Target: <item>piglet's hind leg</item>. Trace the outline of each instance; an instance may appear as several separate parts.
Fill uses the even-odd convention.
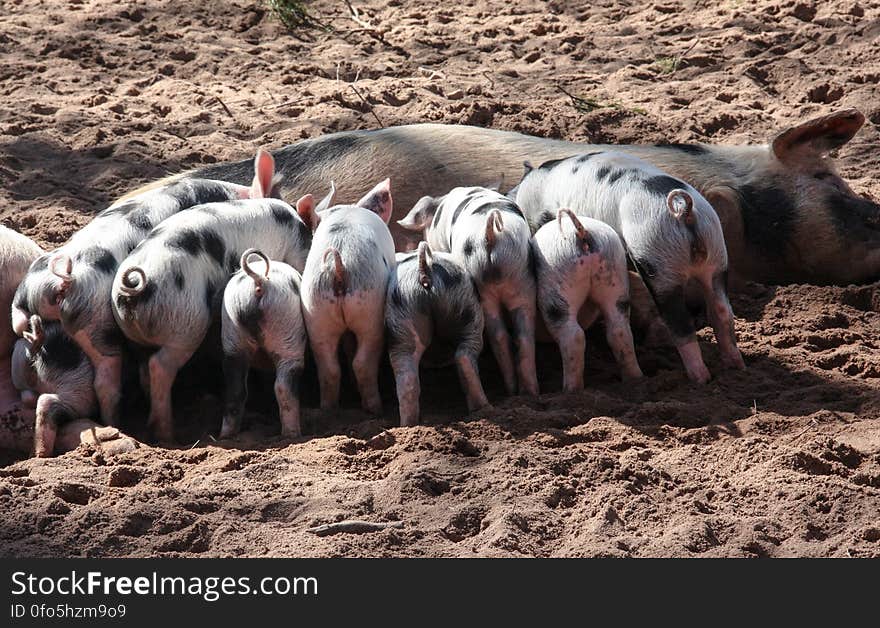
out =
[[[296,438],[302,435],[300,416],[300,383],[304,367],[303,362],[282,362],[276,367],[275,394],[279,409],[282,436],[290,438]]]

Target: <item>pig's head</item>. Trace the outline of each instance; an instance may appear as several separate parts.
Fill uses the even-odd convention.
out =
[[[60,252],[41,255],[34,261],[17,289],[13,298],[11,316],[13,329],[18,336],[22,335],[29,327],[31,315],[38,315],[48,320],[56,320],[60,318],[61,303],[71,283],[72,262],[68,256]]]
[[[724,220],[726,238],[742,241],[742,250],[735,255],[734,270],[743,264],[746,275],[764,281],[846,284],[880,280],[880,205],[855,193],[838,174],[828,154],[846,144],[862,126],[865,119],[860,112],[850,109],[813,119],[779,133],[761,153],[739,160],[738,181],[733,191],[705,190],[707,197],[723,217],[735,206],[740,219],[734,227],[743,230],[738,238],[728,228],[730,221]]]
[[[390,220],[393,208],[393,202],[390,189],[390,178],[387,178],[379,183],[356,203],[357,206],[367,209],[377,214],[387,224]]]

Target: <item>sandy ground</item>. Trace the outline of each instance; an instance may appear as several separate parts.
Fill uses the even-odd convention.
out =
[[[369,421],[353,409],[332,420],[309,413],[309,437],[293,443],[279,439],[266,394],[256,401],[249,430],[228,444],[211,441],[220,419],[217,378],[179,391],[179,412],[189,444],[177,451],[148,448],[113,458],[84,448],[52,460],[12,461],[0,470],[0,556],[880,556],[880,286],[832,288],[752,285],[732,299],[748,371],[722,373],[714,344],[703,344],[715,380],[703,388],[687,383],[673,350],[637,347],[648,379],[636,385],[622,385],[599,332],[589,344],[588,387],[582,395],[559,395],[561,368],[553,347],[541,349],[540,376],[546,394],[538,399],[502,398],[497,374],[487,361],[484,375],[495,408],[467,418],[453,372],[432,372],[424,394],[424,426],[397,429],[388,371],[384,372],[386,418]],[[595,142],[765,141],[773,131],[834,108],[858,107],[870,121],[841,155],[842,171],[857,191],[879,197],[880,7],[876,2],[658,2],[652,3],[465,0],[450,6],[435,2],[355,0],[365,27],[352,21],[344,2],[319,0],[311,6],[336,31],[288,33],[256,3],[87,0],[7,0],[0,22],[0,220],[51,248],[60,244],[117,195],[168,172],[248,155],[261,145],[273,147],[336,130],[429,121],[477,124],[547,136]],[[313,525],[349,518],[404,522],[403,528],[359,535],[313,536],[304,530]],[[128,426],[137,434],[140,416],[132,411]],[[577,107],[557,86],[584,99]]]

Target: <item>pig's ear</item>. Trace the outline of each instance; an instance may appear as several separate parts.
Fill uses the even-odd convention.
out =
[[[367,209],[379,215],[387,225],[389,221],[392,213],[393,205],[390,189],[390,178],[387,178],[378,184],[368,193],[355,204],[358,206]]]
[[[297,213],[311,230],[314,231],[317,227],[320,221],[320,218],[316,210],[313,196],[310,194],[306,194],[297,201],[296,206]]]
[[[488,189],[493,191],[498,192],[502,189],[504,182],[504,175],[502,174],[500,178],[493,183],[485,186]]]
[[[437,200],[429,196],[423,196],[403,219],[397,221],[397,224],[408,231],[421,232],[425,230],[430,223],[437,208]]]
[[[315,208],[315,212],[320,212],[325,210],[330,207],[336,192],[335,184],[332,180],[330,183],[330,190],[328,194],[321,200]]]
[[[250,198],[266,198],[270,197],[273,188],[274,170],[275,167],[274,160],[271,154],[261,148],[257,153],[254,162],[254,170],[255,174],[250,191]]]
[[[775,137],[772,142],[772,148],[776,157],[783,161],[804,152],[821,155],[838,148],[849,142],[862,126],[865,120],[865,116],[855,109],[848,109],[813,119],[786,130]]]

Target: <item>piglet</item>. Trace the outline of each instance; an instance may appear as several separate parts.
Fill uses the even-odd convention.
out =
[[[535,348],[536,288],[529,257],[530,228],[517,204],[494,190],[480,187],[459,187],[440,197],[423,197],[398,224],[406,230],[423,233],[432,250],[451,253],[466,269],[477,285],[489,342],[500,368],[508,394],[516,393],[518,376],[520,393],[538,395],[538,384],[535,369]],[[516,369],[510,347],[511,341],[504,314],[510,316],[516,345]]]
[[[337,205],[317,214],[317,224],[302,279],[302,307],[310,344],[317,363],[322,409],[337,408],[339,401],[341,371],[337,352],[344,333],[351,331],[358,345],[353,360],[353,369],[364,410],[377,415],[382,409],[378,386],[378,369],[383,347],[384,315],[386,292],[389,277],[395,266],[394,243],[387,224],[392,212],[391,182],[387,179],[377,185],[355,205]]]
[[[300,273],[286,263],[270,260],[262,251],[252,248],[242,254],[240,262],[241,269],[232,276],[224,291],[222,314],[222,341],[226,382],[226,406],[220,436],[230,437],[239,431],[247,395],[247,376],[252,364],[274,368],[276,373],[275,393],[280,415],[283,436],[296,437],[301,436],[299,389],[304,364],[307,341],[300,300]]]
[[[478,295],[466,270],[449,253],[432,253],[427,242],[420,242],[417,253],[402,253],[397,255],[397,265],[388,286],[385,319],[391,364],[395,375],[402,427],[418,424],[420,387],[419,367],[423,356],[434,365],[441,366],[455,362],[470,412],[489,405],[479,375],[477,362],[483,346],[483,318]]]
[[[538,308],[549,332],[559,346],[563,361],[564,391],[575,392],[583,388],[585,337],[584,331],[600,314],[604,319],[607,340],[625,379],[641,377],[642,373],[636,358],[629,321],[629,282],[625,252],[619,237],[611,227],[599,221],[576,215],[570,209],[559,209],[555,220],[542,226],[533,237],[532,243],[538,287]]]
[[[23,404],[35,407],[36,411],[34,442],[34,452],[37,457],[47,457],[52,455],[56,446],[56,437],[60,426],[73,420],[92,416],[97,406],[93,385],[94,371],[89,359],[64,332],[60,323],[52,321],[43,322],[39,316],[33,315],[30,321],[30,329],[25,331],[23,339],[17,340],[12,357],[12,380],[15,387],[21,392]]]
[[[734,334],[734,317],[726,292],[728,257],[720,222],[715,210],[696,189],[637,158],[613,151],[596,151],[546,163],[537,168],[528,167],[517,188],[514,198],[535,226],[554,220],[557,207],[569,207],[575,214],[600,220],[612,226],[622,239],[630,258],[654,299],[664,321],[671,332],[689,378],[697,383],[706,383],[711,377],[703,361],[695,333],[695,325],[686,303],[688,288],[694,288],[703,296],[725,366],[745,368]]]
[[[270,155],[260,150],[255,160],[255,178],[251,187],[213,180],[185,178],[142,193],[117,203],[102,211],[60,248],[36,259],[15,294],[12,311],[12,321],[15,331],[20,335],[28,325],[30,315],[37,314],[45,320],[60,320],[65,330],[87,354],[96,369],[95,386],[103,421],[111,426],[117,422],[121,395],[122,361],[124,339],[115,321],[110,302],[111,287],[119,264],[158,225],[171,216],[199,204],[269,196],[273,190],[273,163]]]

